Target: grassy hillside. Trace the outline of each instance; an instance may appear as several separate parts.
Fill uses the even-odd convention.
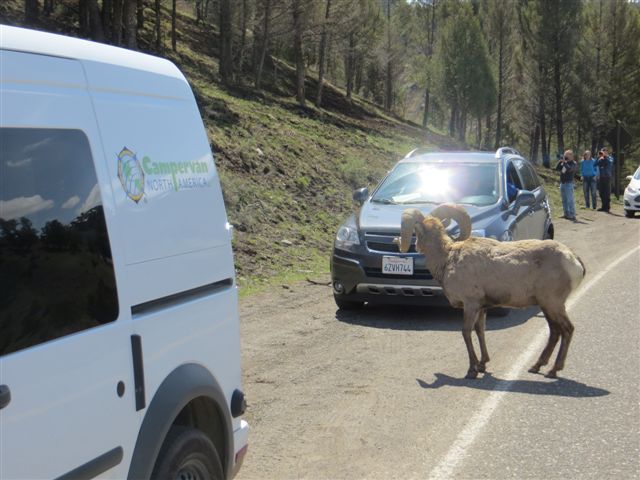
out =
[[[229,218],[235,229],[234,247],[240,283],[245,293],[268,282],[289,280],[327,271],[333,235],[337,227],[353,206],[351,196],[353,189],[374,183],[406,152],[418,146],[439,149],[465,148],[451,139],[387,115],[374,105],[357,98],[351,103],[347,102],[342,91],[329,85],[325,87],[323,109],[317,109],[309,102],[306,108],[299,107],[292,96],[293,70],[287,65],[276,60],[266,67],[264,89],[258,92],[248,87],[224,88],[217,79],[217,42],[213,25],[197,26],[190,9],[182,9],[178,18],[178,52],[170,51],[169,12],[164,12],[164,55],[177,64],[185,74],[193,88],[207,131],[221,179]],[[77,1],[60,0],[53,15],[43,20],[41,29],[77,36]],[[23,2],[6,0],[0,4],[0,22],[21,26]],[[146,9],[147,20],[139,40],[141,50],[153,53],[152,10]],[[308,99],[314,95],[316,84],[310,77],[307,84]],[[558,205],[560,195],[553,195],[553,201]],[[552,183],[556,175],[545,175]],[[550,185],[549,192],[555,192],[558,188]],[[562,212],[556,207],[554,213]]]

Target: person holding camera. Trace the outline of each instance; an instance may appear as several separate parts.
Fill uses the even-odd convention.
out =
[[[572,150],[567,150],[557,164],[555,169],[560,172],[560,189],[564,214],[563,218],[576,221],[574,194],[574,177],[577,170],[577,164],[574,159],[574,155]]]
[[[604,148],[599,151],[597,164],[599,171],[599,180],[598,185],[602,206],[598,211],[609,212],[610,208],[611,183],[612,171],[612,162],[608,156],[606,151]]]

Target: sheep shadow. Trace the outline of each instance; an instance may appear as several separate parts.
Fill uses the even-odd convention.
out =
[[[430,331],[461,331],[463,320],[462,310],[440,305],[428,306],[391,306],[367,305],[363,308],[358,310],[336,310],[336,317],[338,321],[356,326],[395,330]],[[509,329],[525,323],[530,319],[542,315],[538,307],[531,307],[526,309],[516,310],[510,310],[507,316],[499,317],[487,315],[486,331]]]
[[[609,395],[609,391],[601,388],[589,386],[583,383],[561,377],[554,381],[526,380],[507,380],[498,378],[488,372],[477,379],[456,378],[440,373],[435,373],[436,379],[433,383],[428,383],[420,379],[416,379],[419,386],[425,390],[441,388],[446,386],[471,388],[488,391],[510,392],[536,395],[581,398],[599,397]]]

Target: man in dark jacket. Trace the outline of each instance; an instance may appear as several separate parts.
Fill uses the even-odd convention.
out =
[[[598,154],[597,166],[599,170],[599,182],[598,187],[600,195],[602,206],[598,211],[602,211],[609,212],[610,208],[611,181],[612,173],[612,160],[608,157],[605,149],[601,149]]]
[[[560,189],[564,214],[564,218],[575,221],[576,220],[574,194],[574,177],[577,170],[577,164],[574,160],[574,155],[572,150],[567,150],[556,166],[556,171],[560,171]]]

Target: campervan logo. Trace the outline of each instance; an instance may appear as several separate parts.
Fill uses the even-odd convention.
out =
[[[118,176],[125,192],[130,199],[137,203],[146,195],[163,192],[173,191],[177,192],[183,190],[205,188],[209,187],[214,172],[208,161],[155,162],[145,155],[140,162],[137,155],[125,146],[118,155]]]
[[[124,147],[118,155],[118,176],[125,192],[127,196],[137,203],[142,199],[144,192],[145,173],[135,153]]]

